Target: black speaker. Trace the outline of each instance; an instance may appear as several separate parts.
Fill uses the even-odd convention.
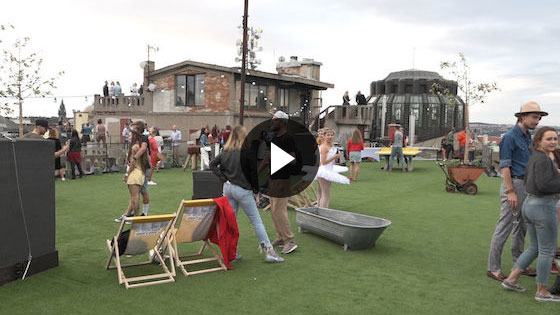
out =
[[[25,231],[27,227],[32,259],[28,275],[58,266],[58,253],[55,247],[55,200],[54,177],[54,142],[46,140],[24,139],[17,139],[13,142],[6,139],[0,139],[0,285],[19,278],[28,261],[28,241]]]
[[[217,198],[222,196],[223,183],[213,172],[209,171],[193,171],[192,175],[193,177],[193,195],[192,199],[198,199]]]

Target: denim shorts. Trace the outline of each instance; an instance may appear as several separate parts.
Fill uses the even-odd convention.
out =
[[[359,163],[361,162],[361,152],[359,151],[353,151],[349,152],[349,158],[350,162]]]

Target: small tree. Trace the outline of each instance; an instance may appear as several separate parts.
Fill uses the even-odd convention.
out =
[[[29,97],[44,97],[52,95],[52,90],[56,88],[55,83],[56,79],[65,73],[60,71],[56,76],[46,79],[42,77],[41,70],[43,59],[38,56],[37,53],[31,53],[25,52],[30,40],[29,36],[22,39],[16,39],[12,45],[3,49],[0,67],[0,97],[6,99],[15,99],[15,103],[19,104],[19,137],[23,136],[23,127],[22,108],[24,100]],[[7,101],[2,102],[2,110],[5,112],[11,112],[9,106],[11,102]]]
[[[477,83],[470,81],[470,67],[464,54],[459,52],[457,61],[444,61],[440,63],[440,68],[446,71],[454,78],[458,85],[458,91],[465,103],[465,130],[467,141],[470,139],[469,116],[469,105],[480,103],[484,103],[485,99],[489,93],[499,89],[496,82],[483,83],[485,82]],[[451,106],[456,105],[456,99],[449,89],[439,84],[435,83],[431,89],[432,93],[442,95],[447,98]],[[468,151],[466,148],[464,157],[464,161],[467,161],[468,155]]]

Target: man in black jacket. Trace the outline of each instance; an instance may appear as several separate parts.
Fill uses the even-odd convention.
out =
[[[360,93],[362,92],[360,91],[358,91],[356,97],[356,101],[357,105],[367,105],[367,101],[364,95]]]

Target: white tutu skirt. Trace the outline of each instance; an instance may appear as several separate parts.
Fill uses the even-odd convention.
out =
[[[331,171],[321,166],[318,170],[316,177],[318,178],[322,178],[329,181],[344,184],[348,184],[350,183],[349,178],[346,177],[338,173],[337,170],[338,167],[333,169],[333,171]],[[339,167],[340,169],[344,168],[348,169],[345,167]]]
[[[333,165],[333,171],[337,173],[341,173],[346,172],[348,171],[348,167],[344,166],[336,165],[337,164]]]

